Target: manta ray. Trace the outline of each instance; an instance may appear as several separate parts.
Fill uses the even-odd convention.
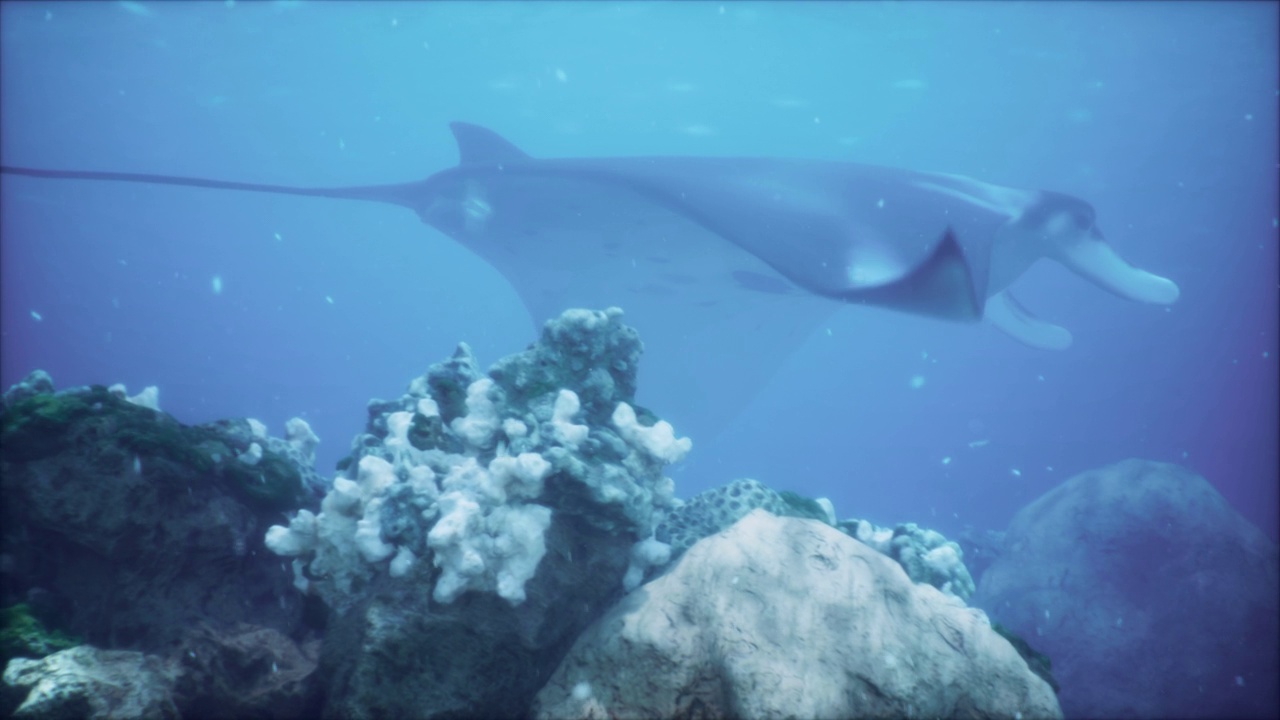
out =
[[[621,307],[646,343],[642,385],[656,383],[700,409],[708,427],[723,426],[824,319],[844,305],[866,305],[959,322],[987,321],[1022,343],[1041,349],[1065,349],[1072,342],[1070,331],[1037,318],[1011,295],[1008,287],[1035,262],[1046,257],[1117,296],[1142,303],[1169,304],[1179,297],[1176,283],[1128,264],[1103,237],[1088,202],[1062,193],[1002,187],[958,175],[914,171],[839,161],[736,157],[673,157],[537,158],[487,128],[457,121],[450,126],[459,148],[460,163],[419,181],[372,186],[312,188],[148,174],[2,167],[0,172],[31,177],[136,182],[381,202],[410,208],[426,223],[484,259],[511,283],[536,323],[572,307]]]

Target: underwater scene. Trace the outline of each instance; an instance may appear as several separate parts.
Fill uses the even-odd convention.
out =
[[[1280,4],[1273,2],[358,2],[354,1],[0,2],[0,714],[17,718],[1274,718],[1280,715],[1280,480],[1277,433],[1280,302]]]

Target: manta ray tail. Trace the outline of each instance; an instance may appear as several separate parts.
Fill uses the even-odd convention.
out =
[[[136,173],[52,170],[12,166],[0,166],[0,173],[38,178],[92,180],[167,185],[332,198],[371,201],[389,203],[417,210],[421,202],[422,182],[382,185],[323,188],[316,188],[228,181],[191,177]]]
[[[1005,290],[994,295],[987,300],[985,307],[985,317],[997,328],[1016,340],[1033,348],[1049,350],[1062,350],[1068,348],[1073,340],[1071,333],[1064,328],[1046,322],[1036,317],[1021,304],[1009,291]]]

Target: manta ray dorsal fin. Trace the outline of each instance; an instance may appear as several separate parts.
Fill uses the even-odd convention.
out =
[[[490,165],[531,159],[529,155],[501,136],[489,129],[465,122],[451,122],[450,128],[458,145],[461,165],[485,164]]]

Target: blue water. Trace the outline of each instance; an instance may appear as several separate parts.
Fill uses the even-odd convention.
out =
[[[1245,517],[1277,537],[1277,5],[1269,3],[554,4],[7,2],[0,4],[0,150],[5,164],[175,174],[291,184],[344,185],[418,180],[457,161],[447,122],[465,120],[490,126],[538,156],[749,155],[838,159],[957,173],[1016,187],[1055,189],[1089,199],[1112,243],[1133,263],[1178,282],[1182,298],[1169,309],[1120,301],[1054,265],[1037,266],[1017,285],[1022,302],[1075,333],[1075,346],[1061,353],[1029,350],[985,326],[954,325],[871,309],[844,309],[807,341],[727,431],[695,440],[695,452],[674,473],[682,497],[742,476],[835,502],[838,512],[888,524],[911,519],[953,533],[965,525],[1002,529],[1014,511],[1074,473],[1132,456],[1181,463],[1206,476]],[[534,339],[534,326],[513,291],[496,272],[406,211],[387,206],[161,187],[3,178],[1,382],[7,387],[35,368],[48,369],[59,387],[124,381],[132,392],[157,384],[162,407],[185,423],[256,416],[281,435],[285,419],[302,415],[322,437],[320,464],[327,472],[362,426],[369,397],[398,397],[406,383],[465,339],[486,365]],[[681,398],[642,385],[640,400],[680,427]]]

